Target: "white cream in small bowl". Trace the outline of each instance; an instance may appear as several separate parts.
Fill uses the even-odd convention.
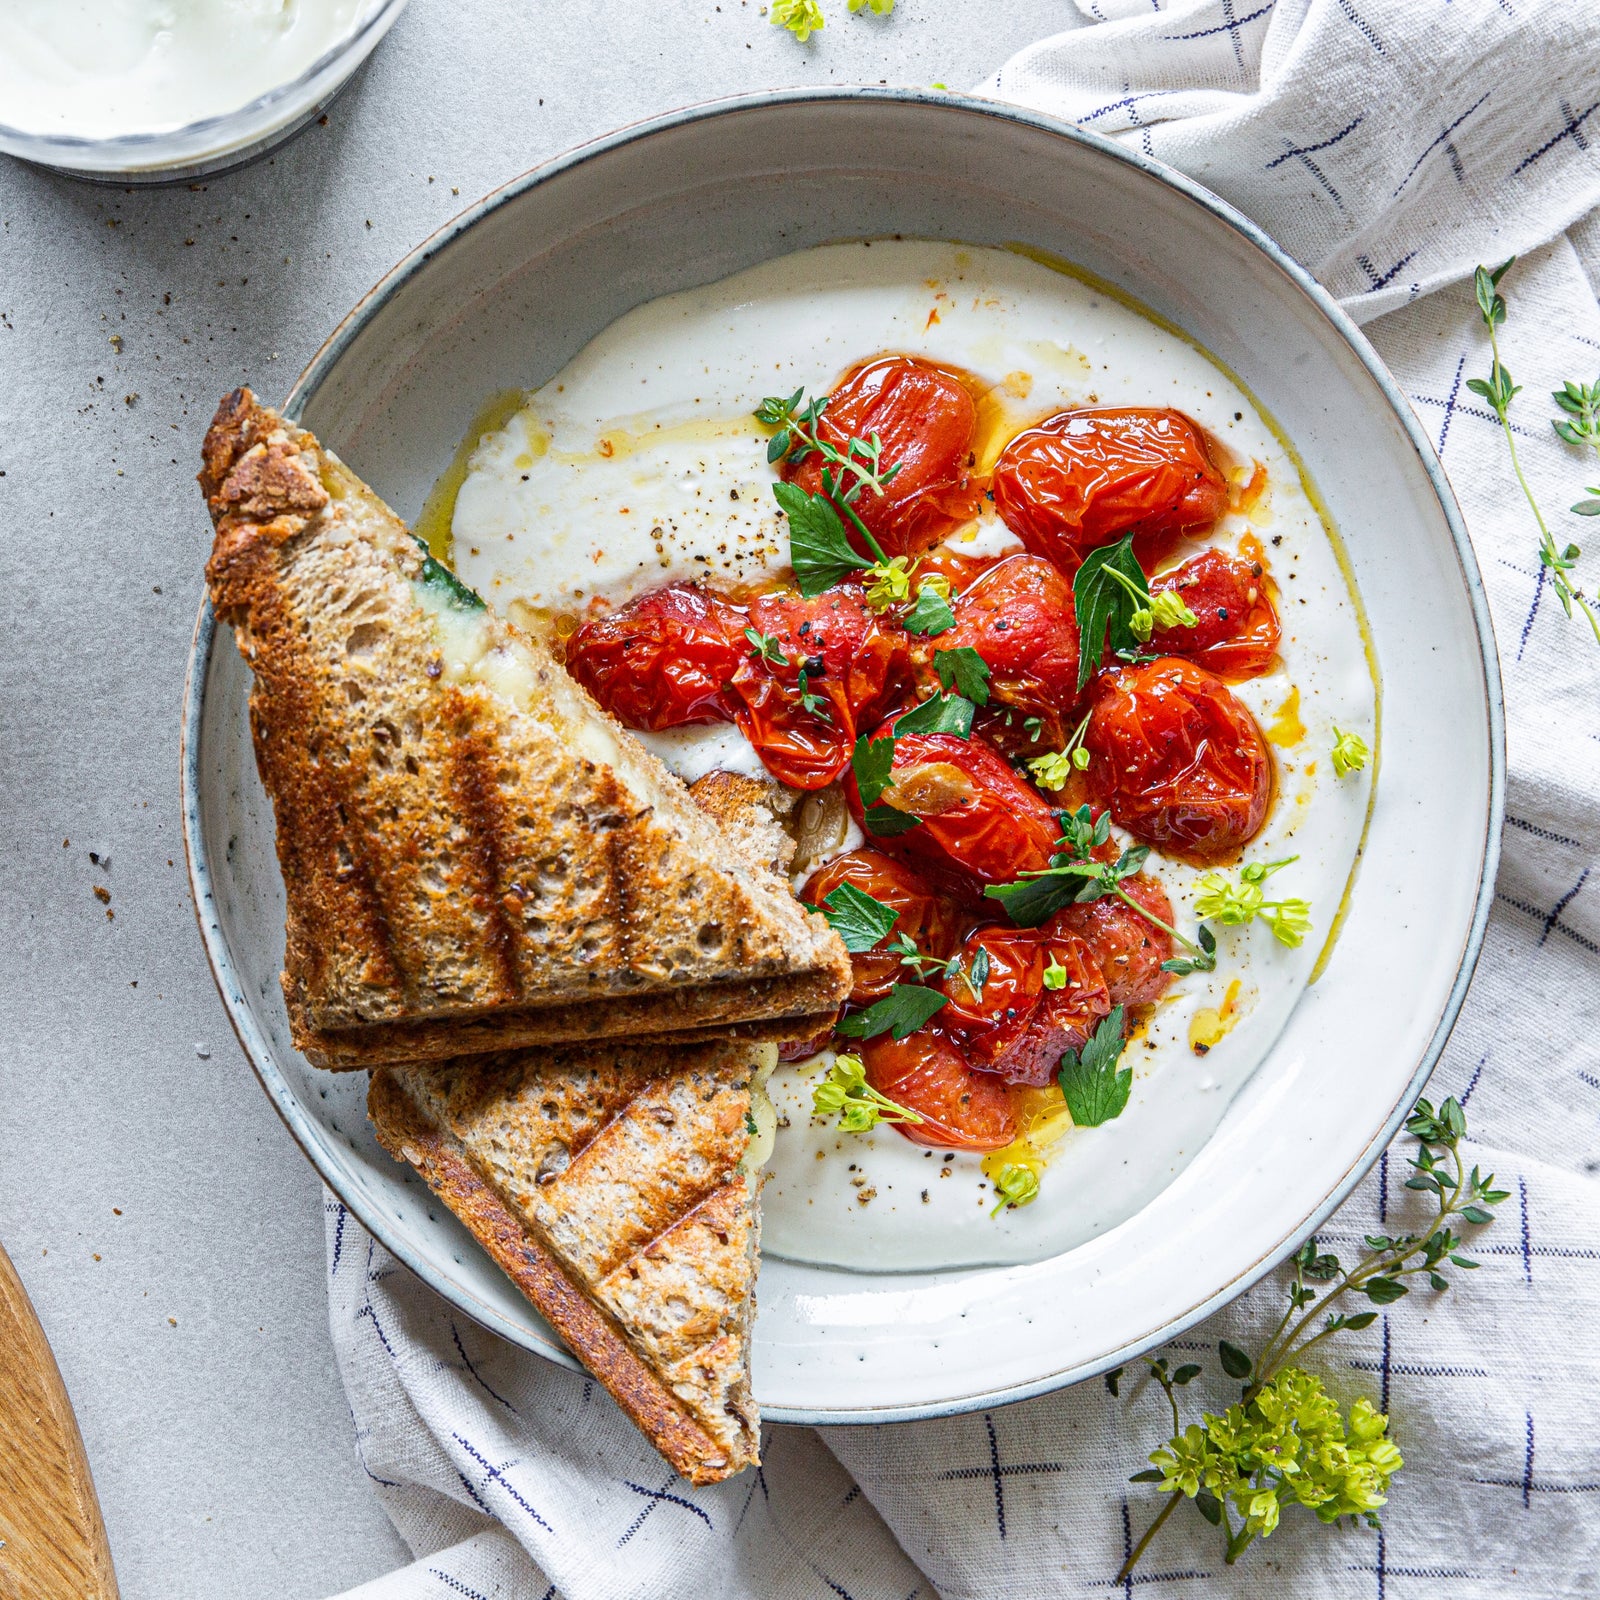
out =
[[[406,0],[0,0],[0,150],[90,177],[165,179],[191,176],[248,159],[289,135],[325,105],[384,36]]]

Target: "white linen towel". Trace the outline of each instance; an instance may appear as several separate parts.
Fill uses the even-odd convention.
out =
[[[363,1465],[416,1561],[345,1600],[720,1600],[953,1600],[1133,1593],[1136,1585],[1181,1595],[1394,1597],[1446,1592],[1462,1600],[1600,1594],[1600,907],[1600,651],[1582,620],[1565,620],[1536,559],[1537,533],[1509,475],[1494,417],[1464,386],[1489,364],[1466,279],[1475,264],[1525,254],[1509,280],[1505,359],[1524,389],[1514,412],[1523,462],[1562,543],[1584,527],[1564,511],[1600,470],[1550,431],[1548,391],[1600,369],[1600,14],[1588,0],[1077,0],[1094,24],[1042,42],[1010,61],[982,91],[1047,110],[1185,170],[1254,217],[1344,300],[1402,382],[1460,497],[1488,589],[1506,678],[1510,778],[1502,870],[1480,968],[1432,1089],[1466,1105],[1483,1161],[1512,1193],[1480,1251],[1486,1267],[1443,1298],[1424,1291],[1384,1311],[1368,1332],[1322,1347],[1323,1369],[1346,1399],[1361,1389],[1389,1412],[1407,1460],[1379,1533],[1324,1529],[1297,1512],[1232,1570],[1222,1565],[1218,1536],[1188,1511],[1171,1521],[1129,1585],[1112,1578],[1160,1498],[1125,1481],[1162,1437],[1161,1411],[1132,1372],[1115,1400],[1100,1381],[1015,1406],[937,1422],[825,1430],[767,1428],[762,1471],[700,1491],[674,1478],[596,1385],[512,1349],[455,1314],[375,1245],[336,1200],[327,1203],[330,1318]],[[1324,1230],[1341,1250],[1407,1215],[1403,1140]],[[1214,1355],[1219,1336],[1248,1345],[1281,1301],[1278,1274],[1173,1347],[1207,1366],[1206,1403],[1227,1400]]]

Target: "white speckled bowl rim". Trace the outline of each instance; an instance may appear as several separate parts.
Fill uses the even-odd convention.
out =
[[[526,191],[613,149],[695,122],[748,110],[844,101],[939,107],[954,117],[995,119],[1054,136],[1140,170],[1204,209],[1268,258],[1349,347],[1377,386],[1430,484],[1450,534],[1481,657],[1489,770],[1482,854],[1473,864],[1477,887],[1455,974],[1430,1034],[1404,1084],[1336,1185],[1312,1209],[1283,1217],[1281,1235],[1271,1249],[1156,1325],[1087,1358],[1023,1381],[890,1405],[832,1405],[819,1395],[815,1404],[764,1407],[769,1421],[814,1424],[909,1420],[977,1410],[1051,1391],[1100,1374],[1176,1336],[1239,1295],[1281,1262],[1341,1204],[1394,1137],[1439,1059],[1466,993],[1478,957],[1492,900],[1504,805],[1504,709],[1496,650],[1483,582],[1459,510],[1436,456],[1404,397],[1360,330],[1317,282],[1247,218],[1189,178],[1093,134],[1035,112],[961,95],[896,89],[783,90],[721,100],[645,121],[579,147],[517,178],[465,211],[402,260],[350,313],[311,360],[283,408],[297,417],[368,321],[414,274],[486,216]],[[193,639],[185,695],[181,762],[184,839],[200,934],[233,1028],[263,1088],[305,1154],[336,1194],[346,1188],[324,1132],[280,1069],[247,1000],[215,907],[213,870],[201,822],[202,715],[217,628],[209,600],[202,603]],[[573,1359],[553,1338],[502,1314],[425,1258],[406,1228],[358,1194],[340,1195],[370,1235],[433,1289],[476,1321],[527,1350],[569,1366]]]

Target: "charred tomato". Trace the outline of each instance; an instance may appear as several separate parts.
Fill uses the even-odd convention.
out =
[[[977,411],[972,397],[958,377],[925,361],[895,355],[859,366],[832,392],[817,427],[818,436],[843,452],[850,438],[879,437],[881,470],[898,467],[880,495],[865,487],[851,507],[889,555],[913,554],[928,548],[976,515],[981,496],[969,472]],[[821,492],[824,463],[816,453],[783,470],[785,476],[811,493]],[[830,468],[837,487],[839,471]]]
[[[1174,592],[1197,617],[1195,626],[1157,629],[1150,638],[1149,651],[1185,657],[1230,683],[1266,674],[1276,663],[1281,630],[1263,565],[1208,548],[1150,583],[1151,593]]]
[[[966,648],[975,649],[989,667],[990,701],[1036,714],[1062,714],[1077,698],[1079,639],[1071,585],[1051,563],[1035,555],[1019,554],[998,561],[959,592],[952,601],[955,624],[940,634],[911,641],[912,658],[922,681],[930,686],[938,682],[932,660],[937,652]]]
[[[726,690],[745,657],[744,612],[721,598],[691,585],[675,585],[653,592],[583,625],[566,644],[566,670],[605,708],[630,727],[651,730],[729,720],[733,713]]]
[[[896,737],[891,775],[893,781],[878,804],[890,812],[917,819],[916,825],[894,836],[894,853],[922,857],[977,884],[1012,882],[1021,872],[1046,869],[1060,830],[1051,808],[994,750],[977,737],[965,739],[949,734],[912,734]],[[872,835],[873,819],[866,819],[854,771],[846,779],[846,795],[854,815]],[[885,737],[895,723],[893,718],[874,737]]]
[[[959,940],[958,911],[912,865],[869,848],[847,852],[825,865],[807,881],[800,898],[821,908],[829,894],[847,882],[898,913],[891,936],[904,933],[923,955],[943,960],[954,950]],[[887,995],[896,982],[908,976],[897,954],[882,948],[851,954],[854,979],[849,1001],[860,1006]]]
[[[1041,1087],[1051,1081],[1067,1048],[1081,1049],[1096,1023],[1112,1009],[1107,986],[1088,944],[1071,931],[990,927],[973,932],[964,944],[960,972],[940,981],[949,1003],[939,1012],[939,1025],[957,1039],[971,1065],[1015,1083]],[[978,950],[985,952],[987,968],[982,985],[972,982],[973,973],[984,969]],[[1051,971],[1061,981],[1053,988],[1046,980]]]
[[[895,1123],[896,1130],[914,1143],[933,1147],[985,1151],[1004,1147],[1015,1138],[1016,1124],[1007,1087],[994,1074],[978,1072],[968,1065],[956,1044],[942,1033],[925,1028],[896,1041],[888,1032],[862,1043],[861,1054],[868,1082],[878,1091],[923,1116],[923,1123]]]
[[[756,596],[748,604],[748,625],[768,642],[763,649],[742,638],[745,647],[728,692],[736,721],[774,776],[795,788],[813,791],[835,780],[847,765],[861,719],[876,717],[886,696],[900,686],[905,676],[905,634],[870,611],[859,585],[844,583],[809,599],[791,591]]]
[[[1134,1006],[1151,1004],[1161,997],[1173,978],[1160,965],[1172,955],[1172,938],[1119,899],[1109,896],[1086,904],[1073,904],[1058,912],[1044,926],[1053,936],[1079,936],[1087,945],[1105,981],[1110,1005]],[[1123,880],[1119,887],[1154,916],[1171,925],[1173,913],[1168,897],[1158,881],[1142,873]]]
[[[1271,797],[1274,767],[1264,737],[1247,709],[1220,680],[1189,661],[1170,657],[1102,672],[1093,682],[1090,718],[1083,745],[1092,755],[1085,775],[1095,804],[1108,807],[1115,822],[1143,841],[1191,863],[1208,864],[1233,858],[1261,827]]]
[[[1228,504],[1227,485],[1198,426],[1176,409],[1079,409],[1061,413],[1015,437],[1001,454],[993,473],[992,492],[997,512],[1030,549],[1071,574],[1088,551],[1133,531],[1137,556],[1148,565],[1170,552],[1183,537],[1202,535],[1214,526]]]

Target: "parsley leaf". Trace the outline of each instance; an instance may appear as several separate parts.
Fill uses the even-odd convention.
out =
[[[1123,1049],[1124,1008],[1119,1005],[1101,1022],[1080,1053],[1070,1049],[1063,1055],[1058,1081],[1075,1126],[1082,1128],[1099,1126],[1118,1117],[1127,1105],[1131,1091],[1131,1068],[1117,1068]]]
[[[906,632],[933,638],[955,626],[955,616],[947,597],[943,595],[925,578],[919,586],[915,602],[902,620]]]
[[[862,734],[855,742],[851,763],[862,805],[867,808],[875,808],[882,794],[892,783],[891,773],[895,747],[895,736],[892,732],[876,740]]]
[[[848,952],[859,953],[871,950],[890,933],[898,916],[896,911],[850,883],[842,883],[824,898],[825,916],[830,926],[840,937]]]
[[[975,709],[973,701],[959,695],[934,695],[897,719],[894,731],[897,736],[909,734],[951,734],[964,738],[969,738]]]
[[[960,647],[952,650],[936,650],[933,661],[934,668],[944,689],[948,691],[953,689],[978,706],[988,705],[990,670],[987,663],[977,650],[970,647]]]
[[[865,831],[872,835],[885,838],[901,835],[920,825],[922,818],[902,811],[886,804],[878,804],[865,809],[863,816]]]
[[[897,1040],[903,1039],[926,1023],[947,1002],[944,994],[920,984],[896,984],[888,995],[863,1011],[846,1016],[836,1026],[836,1032],[850,1037],[871,1038],[888,1031]]]
[[[795,484],[781,481],[773,484],[773,493],[789,521],[791,560],[798,588],[806,598],[814,597],[855,572],[869,567],[871,563],[859,556],[849,541],[839,515],[829,501],[821,494],[808,494]]]
[[[1088,683],[1106,647],[1113,652],[1137,650],[1141,642],[1133,627],[1135,613],[1149,608],[1148,582],[1133,553],[1131,533],[1113,545],[1099,547],[1088,554],[1073,581],[1075,611],[1080,634],[1079,690]]]

